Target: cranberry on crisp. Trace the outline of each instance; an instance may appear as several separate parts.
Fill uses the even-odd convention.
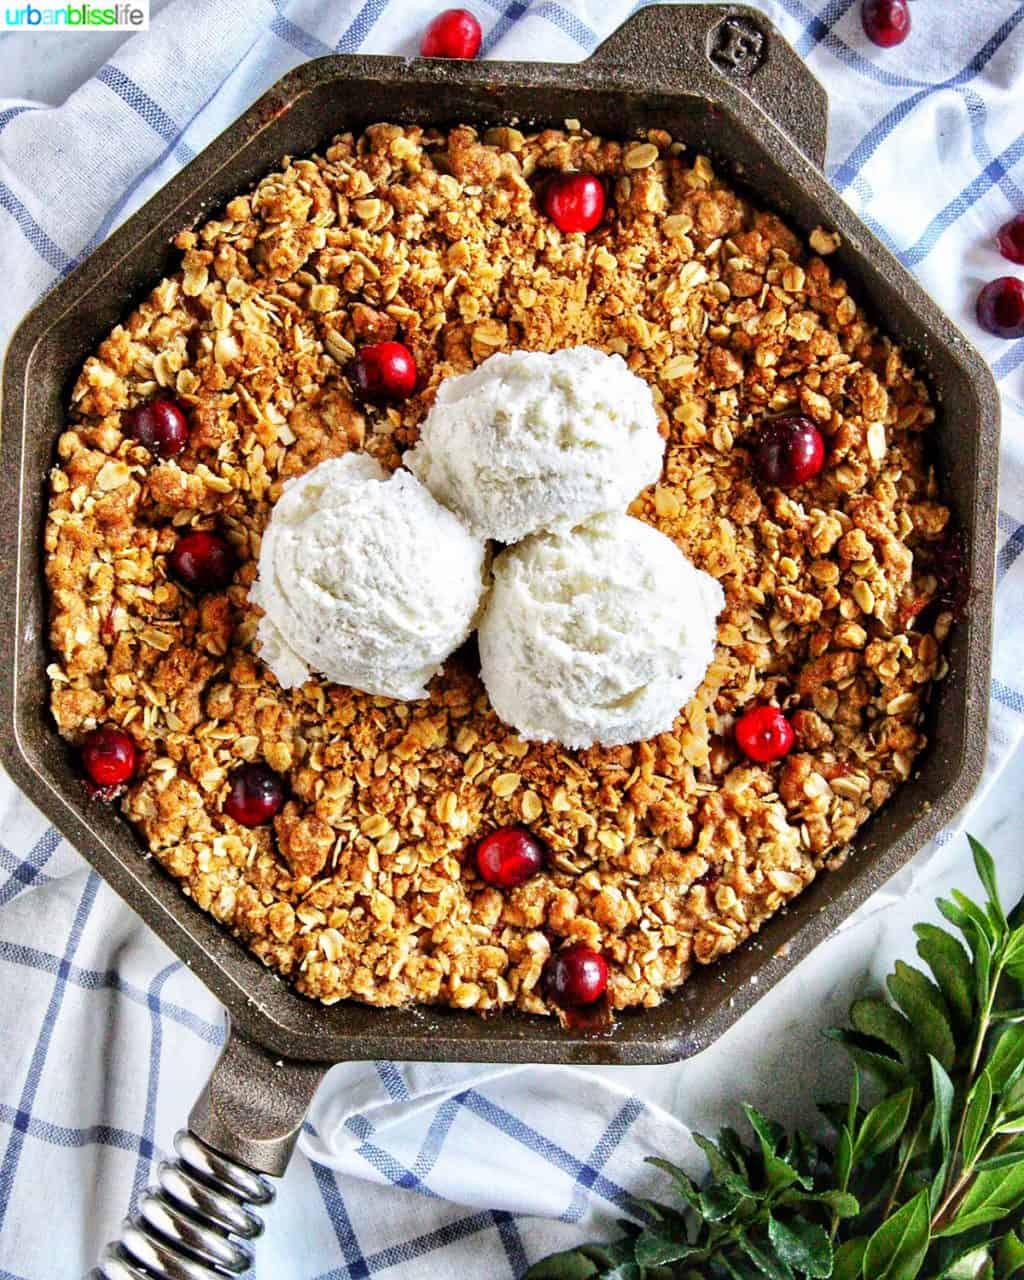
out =
[[[982,328],[995,336],[1009,340],[1024,337],[1024,282],[1014,277],[1006,276],[992,281],[981,290],[977,302],[977,319]]]
[[[567,173],[557,175],[549,180],[543,188],[541,201],[544,212],[563,233],[589,232],[598,226],[603,216],[606,204],[604,187],[598,178],[592,175],[580,173]]]
[[[362,399],[370,401],[383,400],[405,400],[416,391],[418,373],[414,358],[408,347],[396,341],[385,341],[361,347],[349,368],[350,376],[355,390]]]
[[[907,0],[864,0],[862,11],[862,24],[865,32],[871,41],[881,47],[893,47],[903,42],[909,34],[911,25],[910,12]]]
[[[511,888],[522,884],[540,871],[544,865],[545,855],[541,844],[525,829],[511,826],[497,829],[481,840],[476,849],[476,863],[481,878],[490,884],[503,888]]]
[[[189,434],[186,418],[181,408],[171,399],[157,399],[131,409],[124,416],[123,425],[126,432],[153,455],[164,459],[176,456],[185,448]]]
[[[549,957],[544,970],[544,986],[549,997],[562,1008],[569,1008],[592,1004],[604,994],[608,981],[608,970],[606,961],[600,953],[582,944],[575,944]]]
[[[479,22],[471,12],[463,8],[444,10],[428,25],[422,41],[420,51],[422,56],[431,58],[472,59],[478,54],[482,40],[482,30]]]
[[[825,445],[820,432],[810,419],[801,415],[789,415],[770,420],[761,427],[754,449],[755,462],[761,478],[768,484],[787,489],[799,486],[809,481],[821,471],[825,460]]]
[[[964,616],[970,592],[966,547],[962,532],[951,524],[945,530],[939,540],[927,550],[922,549],[922,557],[936,579],[937,587],[932,603],[935,611],[948,611],[960,620]]]
[[[1024,264],[1024,212],[1009,220],[1000,229],[997,235],[997,244],[1002,256],[1017,264]]]
[[[188,588],[196,592],[222,590],[231,582],[235,569],[235,557],[231,548],[224,538],[209,531],[194,531],[180,537],[167,560],[172,573]]]
[[[255,763],[243,765],[233,773],[228,794],[224,806],[225,812],[236,821],[247,827],[255,827],[268,821],[276,815],[284,801],[284,785],[279,775],[264,764]]]
[[[779,708],[767,705],[761,705],[746,711],[735,724],[735,736],[737,744],[747,757],[759,763],[769,763],[782,758],[792,749],[795,736],[790,722]]]
[[[98,728],[87,735],[81,749],[82,763],[89,780],[98,788],[103,790],[119,786],[129,781],[134,774],[137,762],[137,749],[131,737],[121,729],[109,725]]]

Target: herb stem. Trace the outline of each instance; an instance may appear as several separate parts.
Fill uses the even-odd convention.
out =
[[[893,1187],[886,1201],[883,1213],[883,1220],[888,1218],[895,1207],[898,1194],[918,1140],[923,1122],[923,1116],[918,1121],[912,1136],[908,1143],[905,1155],[898,1169]]]
[[[969,1067],[964,1087],[964,1096],[965,1100],[973,1086],[984,1045],[991,1023],[993,1007],[1003,972],[1004,961],[1002,953],[990,979],[984,1008],[981,1012]],[[944,1188],[945,1196],[939,1211],[939,1216],[955,1195],[955,1188],[950,1189],[956,1165],[957,1156],[961,1148],[967,1115],[967,1109],[965,1105],[961,1110],[955,1139],[951,1148],[949,1168],[946,1175]],[[958,1185],[962,1180],[962,1175],[957,1181]]]
[[[1001,955],[999,961],[995,967],[994,974],[990,980],[985,1007],[981,1015],[969,1068],[967,1083],[968,1088],[973,1084],[986,1037],[990,1026],[992,1010],[997,991],[1003,972],[1003,959]]]
[[[966,1188],[973,1174],[973,1165],[963,1171],[953,1187],[939,1206],[932,1218],[931,1228],[933,1233],[944,1224],[944,1218],[947,1212]]]

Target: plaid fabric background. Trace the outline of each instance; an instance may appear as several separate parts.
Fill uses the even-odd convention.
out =
[[[216,1055],[224,1031],[216,1002],[0,776],[0,1280],[62,1280],[85,1273],[153,1174]],[[552,1070],[504,1071],[384,1064],[335,1068],[318,1100],[258,1252],[258,1280],[444,1277],[489,1280],[518,1276],[529,1260],[574,1241],[587,1218],[614,1219],[625,1207],[625,1189],[640,1191],[640,1159],[654,1149],[687,1150],[684,1127],[603,1076]],[[987,0],[960,7],[941,0],[914,0],[914,36],[895,51],[874,50],[859,29],[859,0],[765,0],[759,6],[779,25],[829,90],[832,108],[829,176],[870,226],[923,281],[991,360],[1005,400],[997,647],[989,769],[993,778],[1024,730],[1024,569],[1023,342],[1005,343],[980,335],[970,313],[980,283],[1010,269],[993,250],[995,228],[1024,205],[1024,144],[1019,107],[1024,76],[1024,4]],[[59,109],[0,100],[0,335],[7,336],[26,308],[289,67],[333,50],[412,54],[438,0],[177,0]],[[584,56],[639,5],[611,0],[474,0],[489,56],[573,60]]]

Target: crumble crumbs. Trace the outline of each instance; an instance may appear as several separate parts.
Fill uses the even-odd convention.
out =
[[[609,961],[611,1006],[655,1006],[693,970],[730,952],[844,852],[861,825],[907,777],[925,740],[919,724],[930,683],[946,671],[940,648],[951,625],[926,555],[950,521],[927,457],[934,412],[923,383],[857,305],[822,256],[837,247],[831,233],[816,228],[808,250],[778,218],[754,207],[660,130],[627,144],[553,130],[436,131],[384,125],[336,139],[322,156],[289,161],[203,226],[178,236],[181,264],[84,364],[53,470],[46,544],[51,606],[52,712],[71,743],[104,721],[124,726],[141,750],[140,771],[122,799],[124,812],[181,889],[311,998],[551,1013],[538,979],[550,951],[572,941],[600,947]],[[420,703],[401,704],[316,680],[284,692],[253,651],[257,613],[247,602],[264,525],[285,480],[352,448],[395,468],[442,381],[502,349],[552,350],[581,343],[618,353],[652,387],[668,442],[663,477],[630,508],[672,538],[726,590],[715,661],[671,733],[628,747],[579,751],[523,742],[496,719],[470,661],[457,654]],[[762,419],[789,410],[812,417],[829,446],[825,471],[792,494],[758,487],[749,450]],[[359,344],[398,337],[413,349],[423,380],[420,392],[400,407],[364,409],[354,402],[345,369]],[[562,235],[538,212],[533,189],[546,171],[573,167],[604,176],[612,197],[606,222],[590,236]],[[178,533],[216,526],[234,545],[241,567],[228,591],[195,599],[168,576],[166,559]],[[551,850],[546,871],[507,893],[479,881],[470,854],[481,835],[510,822],[526,824]],[[221,811],[231,769],[259,758],[286,776],[291,796],[271,826],[248,830]],[[174,396],[189,417],[191,440],[179,459],[159,462],[121,432],[122,413],[157,394]],[[777,700],[791,717],[798,743],[786,760],[761,766],[738,756],[730,730],[739,712],[756,700]]]

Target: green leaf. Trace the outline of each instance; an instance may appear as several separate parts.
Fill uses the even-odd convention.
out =
[[[856,1217],[860,1211],[860,1200],[848,1192],[832,1192],[787,1192],[777,1200],[777,1204],[821,1204],[837,1217]]]
[[[645,1163],[652,1165],[668,1175],[677,1191],[682,1198],[690,1207],[695,1208],[699,1200],[699,1191],[696,1185],[682,1169],[667,1160],[656,1157],[647,1157]]]
[[[654,1200],[630,1196],[630,1205],[640,1214],[645,1214],[651,1219],[651,1223],[663,1224],[661,1230],[665,1232],[673,1229],[686,1235],[688,1220],[684,1211],[676,1209]],[[631,1222],[634,1233],[648,1228],[640,1228],[636,1222]]]
[[[990,1077],[986,1069],[980,1074],[969,1092],[965,1105],[962,1144],[962,1156],[964,1164],[972,1164],[980,1148],[991,1107],[993,1092]]]
[[[863,1259],[870,1239],[865,1236],[852,1239],[845,1242],[836,1250],[831,1280],[862,1280],[863,1272]]]
[[[1007,971],[1018,984],[1024,984],[1024,929],[1018,929],[1011,936],[1004,953],[1004,964]]]
[[[1015,1231],[1009,1231],[998,1243],[995,1257],[998,1277],[1002,1280],[1012,1280],[1012,1277],[1024,1274],[1024,1244]]]
[[[988,903],[994,925],[1003,933],[1007,927],[1007,920],[1000,901],[994,861],[986,848],[972,836],[968,834],[967,838],[974,857],[975,868],[988,896]]]
[[[781,1145],[785,1137],[785,1131],[781,1126],[765,1117],[752,1106],[745,1104],[743,1110],[755,1134],[758,1138],[764,1151],[775,1154]]]
[[[936,1234],[942,1236],[959,1235],[975,1227],[999,1220],[1024,1202],[1024,1160],[1018,1159],[1014,1164],[998,1169],[983,1170],[975,1176],[966,1194],[960,1202],[954,1219]]]
[[[911,1088],[884,1099],[869,1111],[862,1124],[855,1140],[853,1154],[853,1165],[882,1153],[897,1143],[907,1125],[915,1091]]]
[[[555,1254],[536,1263],[525,1273],[523,1280],[587,1280],[601,1275],[601,1267],[585,1253],[584,1249],[574,1249]]]
[[[1017,928],[1009,933],[1002,950],[1003,960],[1008,964],[1019,963],[1024,952],[1024,928]]]
[[[959,890],[953,890],[951,896],[952,900],[962,913],[965,919],[976,927],[993,947],[999,940],[999,931],[985,911]]]
[[[951,1157],[951,1117],[955,1094],[955,1088],[947,1072],[934,1057],[930,1057],[933,1099],[929,1141],[932,1145],[939,1141],[940,1158],[938,1166],[932,1174],[930,1193],[930,1210],[933,1214],[940,1203]]]
[[[718,1147],[723,1155],[743,1178],[749,1180],[750,1173],[748,1161],[753,1154],[736,1131],[728,1127],[723,1127],[718,1134]]]
[[[702,1250],[692,1246],[684,1240],[674,1239],[651,1230],[640,1236],[635,1244],[635,1259],[641,1266],[648,1267],[661,1266],[676,1262],[685,1261],[701,1254]]]
[[[970,1025],[974,1008],[974,972],[970,956],[960,942],[943,928],[930,924],[918,924],[915,929],[918,939],[917,951],[922,960],[928,965],[951,1010],[957,1019],[960,1027],[966,1029]]]
[[[857,1197],[848,1192],[835,1190],[820,1193],[819,1200],[830,1209],[835,1216],[840,1219],[856,1217],[860,1211],[860,1204]]]
[[[977,1171],[1004,1168],[1019,1162],[1024,1158],[1024,1136],[1018,1135],[1008,1141],[1006,1146],[999,1154],[978,1161],[975,1166]]]
[[[913,1026],[916,1036],[926,1053],[931,1054],[948,1070],[953,1064],[956,1050],[955,1041],[950,1025],[949,1011],[941,992],[922,972],[898,960],[887,981],[887,986],[891,996]]]
[[[853,1062],[873,1077],[888,1091],[897,1091],[909,1083],[910,1071],[897,1059],[881,1051],[884,1047],[879,1042],[854,1031],[839,1029],[829,1029],[824,1033],[827,1037],[841,1044]]]
[[[989,1056],[985,1067],[995,1094],[1003,1093],[1024,1069],[1024,1027],[1013,1024],[1007,1024],[1000,1030],[995,1046]]]
[[[769,1237],[780,1260],[791,1268],[810,1277],[828,1277],[832,1274],[833,1255],[831,1242],[826,1232],[818,1225],[797,1219],[787,1224],[769,1215],[768,1225]]]
[[[694,1140],[707,1159],[713,1180],[740,1196],[756,1196],[750,1185],[747,1178],[734,1170],[731,1164],[722,1154],[715,1143],[702,1135],[694,1134]]]
[[[768,1120],[750,1105],[744,1105],[744,1111],[760,1143],[764,1170],[765,1183],[769,1192],[775,1192],[798,1182],[806,1188],[811,1185],[810,1180],[799,1173],[793,1165],[781,1155],[776,1154],[785,1134],[781,1128]]]
[[[914,1280],[923,1265],[930,1239],[930,1214],[928,1189],[924,1189],[887,1219],[872,1236],[864,1253],[862,1268],[863,1280]]]
[[[720,1183],[714,1183],[703,1190],[699,1197],[698,1212],[709,1221],[716,1222],[724,1220],[736,1212],[744,1198],[743,1194],[730,1187]]]
[[[850,1131],[844,1126],[839,1136],[834,1164],[835,1179],[843,1189],[847,1186],[853,1166],[853,1140]]]
[[[742,1236],[738,1242],[740,1249],[755,1265],[762,1274],[770,1280],[794,1280],[793,1273],[789,1266],[781,1260],[773,1256],[748,1236]]]
[[[917,1073],[924,1071],[924,1058],[910,1022],[897,1010],[883,1000],[875,998],[863,998],[854,1002],[850,1010],[850,1020],[854,1029],[863,1035],[882,1042],[894,1053],[907,1068]]]
[[[858,1068],[854,1066],[848,1099],[847,1120],[847,1126],[851,1133],[856,1130],[860,1099],[860,1074]]]
[[[990,1021],[994,1023],[1007,1022],[1024,1022],[1024,1008],[1020,1007],[1003,1009],[993,1009],[990,1015]]]
[[[968,916],[954,903],[948,899],[936,898],[936,904],[941,914],[952,924],[963,931],[968,924]]]
[[[992,944],[987,935],[971,923],[964,931],[971,949],[974,963],[976,1000],[979,1007],[984,1006],[988,999],[992,962]]]
[[[930,1057],[933,1091],[933,1112],[930,1133],[930,1141],[934,1142],[938,1137],[943,1155],[948,1156],[950,1148],[950,1136],[951,1116],[955,1093],[955,1088],[947,1072],[934,1057]]]

